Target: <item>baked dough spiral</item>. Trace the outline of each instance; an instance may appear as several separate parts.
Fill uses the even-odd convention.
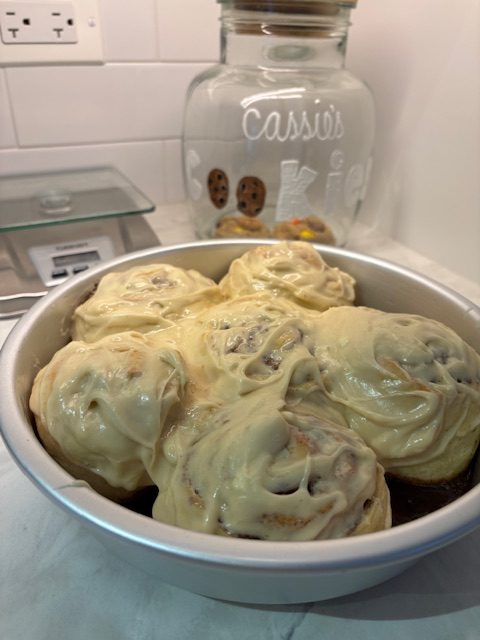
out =
[[[78,306],[74,313],[72,327],[72,339],[93,342],[107,335],[132,330],[144,333],[172,326],[182,319],[192,317],[203,309],[220,301],[222,297],[217,283],[192,269],[188,270],[166,264],[150,264],[130,268],[123,272],[114,272],[107,274],[101,279],[95,292],[82,304]]]
[[[298,241],[288,241],[270,245],[260,246],[250,250],[232,262],[227,274],[220,282],[220,287],[225,296],[231,298],[261,292],[287,299],[305,308],[323,311],[333,306],[353,304],[355,297],[354,278],[337,268],[328,265],[311,244]]]
[[[77,341],[71,342],[55,354],[50,363],[40,370],[35,379],[30,400],[30,407],[35,416],[39,437],[51,455],[77,478],[86,480],[99,492],[114,499],[126,497],[138,488],[153,484],[147,470],[154,467],[158,453],[159,438],[172,413],[182,402],[186,380],[182,358],[176,350],[168,346],[153,345],[146,335],[132,332],[109,336],[93,344]]]
[[[349,426],[358,433],[377,454],[380,462],[391,473],[414,482],[440,483],[454,478],[468,466],[478,446],[480,438],[480,356],[453,331],[439,322],[416,315],[384,312],[366,307],[342,307],[327,311],[319,317],[316,327],[316,353],[325,393],[341,410]]]
[[[164,479],[159,481],[160,491],[153,510],[154,518],[167,523],[201,532],[269,540],[308,540],[334,538],[371,532],[389,527],[391,523],[389,496],[382,469],[377,463],[375,455],[353,431],[318,418],[276,410],[261,393],[259,397],[248,399],[215,413],[208,425],[173,432],[163,445],[170,469],[163,468]]]

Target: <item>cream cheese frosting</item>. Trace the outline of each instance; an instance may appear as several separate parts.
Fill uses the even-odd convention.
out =
[[[257,294],[226,301],[207,310],[189,323],[188,328],[181,340],[185,357],[189,360],[193,378],[208,380],[208,394],[218,391],[221,398],[236,398],[279,381],[273,393],[284,395],[283,387],[288,384],[293,371],[307,360],[313,360],[311,352],[313,345],[309,339],[307,328],[307,314],[299,314],[299,308],[288,301],[263,294]]]
[[[207,425],[174,430],[164,444],[167,464],[162,469],[162,478],[157,481],[160,491],[153,510],[154,519],[201,532],[269,540],[306,540],[334,538],[387,528],[391,523],[391,512],[383,472],[373,452],[353,431],[318,418],[277,410],[270,395],[262,392],[218,411]]]
[[[355,279],[338,268],[330,267],[310,244],[298,241],[289,241],[253,248],[232,262],[227,274],[220,282],[220,288],[227,297],[236,297],[258,292],[265,292],[288,299],[303,307],[322,311],[333,306],[353,304],[355,297]]]
[[[157,342],[155,348],[146,336],[132,331],[107,337],[93,344],[77,341],[73,341],[57,352],[49,364],[38,373],[34,382],[29,406],[36,418],[40,435],[53,455],[69,469],[73,464],[77,471],[85,470],[102,479],[108,486],[132,490],[151,483],[147,470],[155,464],[159,439],[164,425],[182,401],[186,379],[181,355],[168,345],[162,346]]]
[[[480,438],[480,357],[456,333],[439,323],[422,317],[353,306],[355,282],[351,276],[328,266],[309,243],[285,242],[253,248],[233,262],[219,285],[194,271],[168,265],[144,265],[103,277],[95,293],[74,312],[72,340],[36,376],[30,401],[41,441],[55,459],[74,475],[113,499],[153,483],[159,490],[152,516],[163,522],[203,532],[271,540],[312,540],[367,533],[391,526],[390,500],[383,470],[413,482],[442,482],[460,473],[472,459]]]
[[[471,460],[480,439],[480,356],[453,331],[439,322],[416,315],[389,313],[363,307],[343,307],[329,310],[320,316],[316,328],[316,354],[326,396],[341,408],[348,424],[372,447],[387,470],[412,480],[438,482],[450,479],[461,472]]]
[[[107,274],[101,279],[95,292],[75,310],[72,326],[72,335],[74,339],[92,342],[110,334],[132,330],[138,331],[143,333],[171,326],[184,318],[192,317],[205,308],[220,301],[222,297],[218,284],[193,269],[184,269],[166,264],[150,264],[130,268],[123,272],[114,272]]]

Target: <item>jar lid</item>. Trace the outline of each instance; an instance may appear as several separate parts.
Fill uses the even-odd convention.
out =
[[[358,0],[217,0],[222,6],[222,25],[237,33],[271,35],[294,37],[330,38],[339,35],[344,35],[350,24],[349,20],[350,10],[356,6]]]
[[[351,9],[356,7],[358,0],[217,0],[218,3],[228,5],[234,9],[252,11],[286,13],[306,14],[335,15],[340,9]]]

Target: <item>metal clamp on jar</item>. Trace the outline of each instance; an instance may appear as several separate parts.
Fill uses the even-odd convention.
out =
[[[357,0],[218,0],[222,3],[221,62],[198,76],[189,87],[184,122],[184,169],[195,228],[199,237],[272,237],[282,239],[297,239],[340,245],[344,244],[364,196],[370,170],[374,133],[374,106],[371,94],[366,85],[344,68],[344,63],[350,12]]]

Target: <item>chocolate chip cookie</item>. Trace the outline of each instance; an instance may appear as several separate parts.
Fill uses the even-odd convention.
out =
[[[229,192],[229,181],[228,177],[224,171],[214,167],[208,174],[207,183],[210,199],[214,206],[219,209],[223,208],[227,203]]]
[[[262,211],[265,203],[266,193],[266,189],[262,180],[253,176],[245,176],[239,181],[236,192],[237,202],[237,209],[246,216],[255,217]]]

